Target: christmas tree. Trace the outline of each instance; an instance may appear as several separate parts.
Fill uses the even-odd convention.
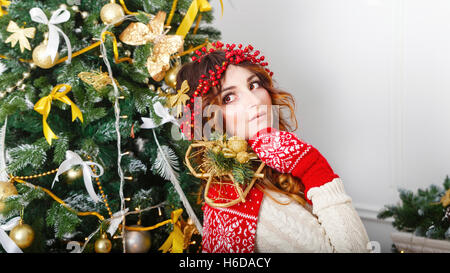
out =
[[[431,185],[425,189],[419,189],[415,192],[405,189],[399,189],[399,193],[400,203],[393,205],[386,205],[382,211],[376,216],[380,219],[393,218],[392,226],[400,231],[409,232],[413,233],[414,235],[433,239],[450,240],[450,178],[446,176],[442,187],[437,185]]]
[[[198,252],[201,239],[201,211],[198,196],[201,181],[190,174],[183,161],[189,141],[182,137],[172,112],[186,101],[179,90],[174,90],[176,73],[182,64],[189,61],[193,51],[221,38],[220,32],[209,25],[213,20],[212,8],[206,0],[96,1],[72,0],[62,4],[57,0],[35,1],[1,1],[0,22],[0,123],[2,127],[0,142],[0,224],[3,230],[23,252],[167,252]],[[0,251],[14,252],[16,248],[1,242]],[[15,223],[11,232],[5,226]]]

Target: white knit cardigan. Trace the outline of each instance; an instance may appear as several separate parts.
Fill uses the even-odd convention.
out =
[[[256,237],[255,252],[282,252],[287,253],[296,252],[369,252],[368,244],[369,239],[363,223],[352,205],[350,197],[345,193],[343,184],[340,178],[336,178],[320,187],[311,188],[308,193],[308,197],[312,202],[312,207],[308,204],[305,208],[285,195],[272,191],[268,191],[271,196],[282,203],[289,203],[288,205],[278,204],[265,193],[260,207],[256,231]]]

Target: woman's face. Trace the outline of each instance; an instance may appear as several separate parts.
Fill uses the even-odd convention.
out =
[[[260,130],[272,126],[271,98],[268,91],[264,88],[258,76],[251,71],[239,66],[229,65],[225,73],[222,83],[222,89],[220,95],[220,99],[222,103],[221,108],[223,115],[226,132],[228,136],[238,136],[245,139],[249,139]]]

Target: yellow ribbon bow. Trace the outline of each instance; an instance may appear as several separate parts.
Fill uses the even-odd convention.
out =
[[[72,123],[77,117],[83,123],[83,117],[81,111],[66,95],[67,93],[71,91],[71,86],[67,84],[60,84],[55,86],[49,95],[41,98],[34,106],[34,110],[43,115],[43,129],[44,135],[46,139],[51,146],[52,142],[52,139],[59,139],[50,128],[47,123],[47,119],[51,109],[52,100],[56,99],[62,102],[71,106],[72,116]],[[62,92],[59,90],[65,88]]]
[[[187,80],[184,80],[181,86],[180,90],[177,91],[177,94],[173,95],[171,95],[168,99],[168,106],[172,108],[176,106],[177,107],[177,111],[176,116],[179,117],[182,115],[182,106],[185,106],[186,102],[189,98],[190,97],[186,94],[190,89]]]
[[[206,0],[193,0],[186,14],[178,28],[176,32],[176,35],[180,35],[184,38],[189,31],[197,15],[198,11],[202,12],[206,12],[211,10],[212,8],[208,1]],[[223,7],[222,10],[223,12]]]
[[[9,13],[6,11],[6,9],[10,4],[12,2],[4,0],[0,0],[0,16],[1,18],[4,14],[5,15]],[[3,9],[4,7],[5,9],[5,10]]]
[[[165,253],[170,250],[170,253],[183,253],[184,241],[184,235],[182,231],[181,230],[180,224],[178,221],[178,219],[181,215],[183,211],[181,208],[171,212],[171,217],[173,225],[173,231],[172,231],[167,239],[159,249],[163,251],[163,253]]]
[[[35,35],[36,28],[32,27],[30,28],[26,28],[20,27],[13,21],[9,21],[6,31],[13,33],[6,39],[5,43],[11,43],[11,47],[15,46],[18,41],[19,43],[21,52],[23,53],[25,48],[31,51],[31,47],[29,42],[27,38],[29,38],[33,39]]]
[[[440,202],[444,208],[445,207],[446,207],[450,205],[450,189],[446,191],[444,197],[443,195],[440,201]]]

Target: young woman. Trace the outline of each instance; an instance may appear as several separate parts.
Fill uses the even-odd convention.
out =
[[[184,65],[177,74],[177,91],[186,79],[190,87],[189,95],[191,99],[187,107],[193,109],[194,97],[202,98],[201,111],[213,105],[221,109],[221,116],[204,117],[202,121],[204,126],[211,118],[223,118],[223,128],[228,136],[238,136],[246,139],[260,159],[266,163],[263,179],[259,179],[247,196],[245,203],[240,203],[227,208],[221,208],[204,205],[203,252],[368,252],[368,237],[365,229],[351,202],[351,198],[345,193],[342,181],[338,175],[334,173],[327,161],[316,148],[300,139],[292,132],[298,127],[294,111],[295,104],[292,95],[274,87],[270,70],[266,68],[267,63],[251,45],[245,47],[226,44],[226,49],[221,42],[213,43],[215,49],[197,51],[193,61]],[[216,197],[224,194],[231,198],[236,197],[235,191],[225,188],[209,190],[210,197]],[[277,107],[281,108],[278,117],[273,110]],[[186,131],[188,124],[183,124],[182,130]],[[284,115],[282,110],[288,110],[289,115]]]

